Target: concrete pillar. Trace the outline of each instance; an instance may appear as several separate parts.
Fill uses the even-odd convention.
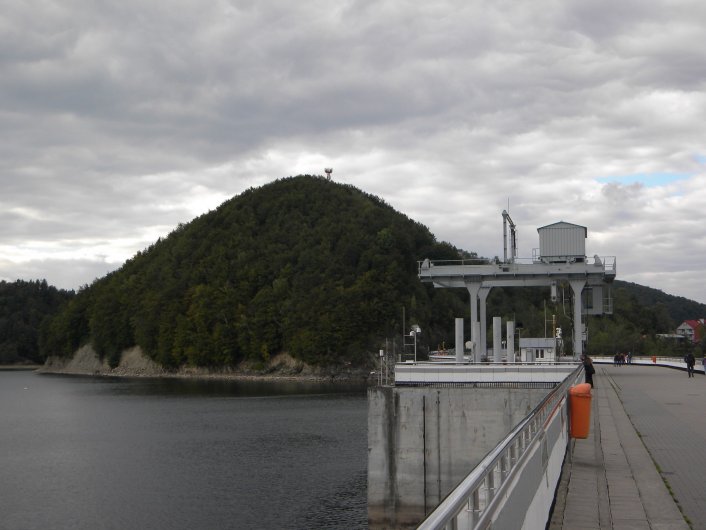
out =
[[[506,330],[507,352],[507,359],[509,363],[515,363],[514,334],[514,321],[508,321],[506,324]]]
[[[463,318],[455,318],[455,352],[456,362],[461,363],[464,361],[463,353],[464,351],[464,334],[463,332],[464,322]]]
[[[480,351],[482,356],[487,356],[487,317],[486,304],[487,298],[492,287],[482,287],[479,291],[480,313]]]
[[[472,322],[472,328],[473,336],[478,337],[477,341],[474,341],[473,349],[473,353],[474,357],[473,358],[474,362],[479,363],[481,360],[481,353],[479,344],[480,330],[480,322]]]
[[[497,316],[493,318],[493,361],[497,363],[502,362],[502,318]]]
[[[574,297],[574,358],[579,360],[582,353],[582,333],[583,329],[582,314],[582,301],[581,294],[586,283],[586,280],[569,280]]]
[[[481,338],[476,334],[477,330],[473,323],[478,323],[478,295],[480,288],[480,283],[470,283],[466,285],[470,295],[471,329],[471,340],[476,346],[476,352]]]

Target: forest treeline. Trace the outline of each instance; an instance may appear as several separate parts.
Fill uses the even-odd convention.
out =
[[[39,351],[38,341],[40,327],[43,321],[55,314],[62,305],[73,297],[73,291],[60,290],[47,284],[46,280],[27,281],[20,280],[13,282],[0,281],[0,364],[11,364],[32,362],[37,363],[43,362],[43,357]]]
[[[417,278],[417,261],[425,258],[450,260],[477,256],[440,241],[424,226],[399,213],[383,201],[356,188],[311,175],[281,179],[228,200],[214,210],[176,228],[172,233],[135,255],[119,269],[74,293],[56,292],[64,303],[59,311],[47,305],[39,334],[39,350],[27,355],[32,359],[71,355],[81,346],[90,342],[101,357],[116,365],[123,350],[138,344],[148,356],[164,367],[194,366],[225,367],[248,361],[257,368],[281,351],[312,365],[365,365],[385,344],[401,353],[403,306],[408,329],[413,322],[420,325],[419,355],[453,340],[454,317],[469,317],[468,293],[463,289],[435,289]],[[685,303],[654,289],[618,281],[614,283],[615,312],[613,316],[589,318],[589,351],[597,353],[663,347],[654,334],[671,332],[684,317]],[[488,315],[510,318],[523,324],[522,336],[542,336],[554,324],[569,332],[571,327],[570,301],[549,304],[549,290],[494,288],[488,299]],[[691,302],[689,319],[706,315],[706,305]],[[37,343],[38,318],[33,319],[34,332],[21,340]]]

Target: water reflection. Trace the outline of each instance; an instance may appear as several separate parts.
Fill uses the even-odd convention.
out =
[[[363,394],[367,388],[365,384],[357,383],[336,383],[316,381],[237,379],[200,379],[180,377],[146,378],[101,377],[79,375],[37,374],[41,377],[50,378],[71,378],[78,385],[84,385],[83,392],[115,395],[203,397],[261,397],[274,396]]]
[[[317,384],[263,384],[259,382],[75,377],[2,372],[0,376],[0,470],[0,499],[1,527],[33,529],[56,528],[88,529],[113,528],[191,529],[196,528],[360,528],[366,526],[366,447],[367,403],[364,389]]]
[[[9,528],[171,528],[402,528],[415,526],[510,428],[542,399],[547,390],[451,389],[368,389],[360,386],[312,382],[105,378],[4,372],[0,374],[0,470],[0,511],[3,525]]]

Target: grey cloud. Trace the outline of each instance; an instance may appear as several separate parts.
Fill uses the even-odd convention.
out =
[[[596,178],[652,172],[691,173],[696,184],[706,170],[693,156],[705,154],[704,50],[696,44],[705,39],[700,2],[572,2],[555,3],[354,1],[345,3],[269,1],[159,2],[72,2],[55,4],[12,1],[3,10],[0,26],[0,134],[9,141],[0,143],[1,223],[0,246],[21,245],[25,240],[53,242],[94,255],[89,246],[119,238],[145,243],[144,237],[192,218],[198,200],[212,207],[210,201],[297,171],[314,173],[333,163],[335,179],[358,185],[429,226],[442,239],[489,256],[501,253],[499,213],[509,200],[527,254],[536,243],[536,227],[562,219],[588,225],[592,244],[624,255],[626,278],[665,278],[656,267],[635,257],[623,240],[628,233],[639,251],[674,240],[673,252],[687,244],[681,232],[695,212],[690,193],[664,187],[661,197],[648,188],[597,184]],[[75,269],[77,278],[104,266],[99,258]],[[55,274],[63,266],[48,261],[46,268],[36,261],[27,269]],[[696,248],[690,271],[706,260],[706,249]]]
[[[89,285],[95,280],[118,268],[122,263],[109,263],[103,260],[75,259],[71,260],[51,259],[25,261],[20,267],[0,259],[0,278],[6,281],[46,279],[48,283],[62,289],[75,290],[85,285]],[[82,278],[78,283],[77,278]]]

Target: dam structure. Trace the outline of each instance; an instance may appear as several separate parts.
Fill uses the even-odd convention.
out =
[[[569,443],[569,416],[568,395],[571,387],[582,381],[583,367],[578,361],[584,342],[582,315],[611,313],[610,284],[616,275],[615,258],[585,257],[586,227],[563,222],[539,228],[540,249],[528,264],[517,259],[515,226],[507,212],[503,212],[505,253],[503,261],[465,260],[453,262],[425,259],[419,262],[419,278],[439,288],[466,288],[470,295],[471,340],[464,343],[464,321],[456,318],[454,356],[438,363],[410,361],[395,364],[393,386],[368,389],[368,504],[369,528],[475,528],[545,528]],[[507,333],[503,342],[500,316],[492,318],[493,355],[488,355],[486,301],[493,287],[548,287],[555,302],[559,283],[569,283],[573,296],[574,329],[573,358],[560,362],[558,356],[551,362],[517,362],[514,322],[507,322]],[[511,247],[508,257],[507,233],[509,222]],[[412,337],[420,330],[413,325]]]
[[[487,329],[486,300],[493,287],[550,287],[552,302],[557,300],[558,282],[566,282],[570,285],[573,296],[573,308],[574,326],[573,351],[575,360],[581,357],[586,334],[582,316],[591,315],[612,314],[612,300],[609,287],[616,275],[616,260],[614,256],[600,257],[596,254],[591,258],[586,256],[585,243],[588,233],[588,228],[562,221],[538,228],[540,249],[533,251],[534,256],[528,260],[516,258],[516,246],[515,227],[505,210],[503,216],[505,228],[509,219],[511,230],[511,248],[508,256],[506,227],[503,262],[474,259],[443,261],[424,259],[418,263],[418,275],[422,282],[432,283],[436,288],[466,288],[470,294],[471,340],[475,363],[487,356]],[[493,351],[493,361],[498,362],[502,361],[499,349]],[[456,353],[458,363],[464,360],[457,348]]]
[[[582,367],[575,362],[550,367],[520,366],[487,366],[493,372],[473,372],[466,374],[464,384],[433,383],[369,388],[368,393],[368,522],[369,528],[415,528],[449,499],[477,469],[492,470],[490,475],[484,475],[476,490],[481,491],[490,476],[493,484],[499,487],[511,473],[530,481],[515,491],[523,494],[516,498],[512,506],[522,514],[513,513],[514,520],[523,521],[526,513],[533,513],[533,520],[546,519],[559,476],[568,441],[568,415],[566,403],[568,388],[580,379]],[[512,370],[513,375],[526,370],[526,380],[507,383],[504,369]],[[396,370],[408,368],[407,363],[396,364]],[[437,363],[424,363],[433,369]],[[525,476],[525,469],[530,469],[531,475]],[[493,454],[490,464],[483,464]]]
[[[706,424],[692,422],[695,411],[674,407],[675,401],[686,404],[690,395],[706,399],[706,379],[702,370],[686,384],[686,364],[673,358],[637,358],[632,366],[616,367],[611,357],[596,357],[595,387],[590,393],[590,430],[586,438],[572,438],[571,389],[583,380],[583,367],[577,363],[562,383],[550,390],[435,386],[369,389],[369,528],[472,529],[527,529],[572,530],[579,528],[600,530],[632,528],[682,530],[706,527],[703,493],[706,489],[706,466],[699,452],[706,440]]]
[[[701,404],[706,397],[706,377],[685,379],[686,365],[679,359],[647,356],[623,367],[613,365],[612,356],[595,356],[595,389],[583,384],[585,367],[577,361],[586,340],[582,320],[586,314],[611,314],[610,284],[615,276],[615,258],[586,257],[582,247],[586,228],[561,222],[540,229],[540,250],[529,264],[520,264],[513,251],[501,262],[443,263],[426,260],[419,263],[419,277],[439,287],[463,287],[471,294],[471,341],[464,343],[462,319],[456,319],[456,345],[453,358],[439,355],[436,362],[408,361],[395,364],[395,385],[368,390],[368,511],[370,528],[418,528],[423,530],[496,529],[602,530],[631,528],[670,530],[706,529],[706,464],[701,454],[706,442],[706,424],[701,420]],[[493,286],[549,286],[554,298],[557,282],[568,282],[574,295],[574,328],[573,355],[569,358],[519,363],[515,351],[513,322],[508,323],[506,344],[501,344],[500,318],[494,317],[492,357],[486,346],[485,299]],[[504,211],[504,224],[514,230],[514,223]]]

